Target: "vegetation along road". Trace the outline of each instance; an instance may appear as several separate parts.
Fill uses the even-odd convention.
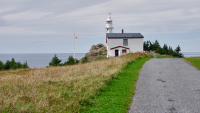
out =
[[[136,85],[136,92],[133,98],[130,108],[128,112],[133,113],[198,113],[200,110],[200,71],[194,67],[185,62],[183,59],[175,58],[166,58],[164,59],[150,59],[152,60],[146,62],[143,67],[140,73],[140,75],[138,81]]]

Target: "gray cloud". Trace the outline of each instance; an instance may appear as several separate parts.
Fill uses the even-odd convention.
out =
[[[60,41],[63,39],[71,40],[73,36],[73,32],[76,31],[77,36],[82,38],[79,39],[84,40],[96,39],[99,41],[104,41],[105,37],[105,22],[108,13],[112,13],[112,17],[115,29],[114,28],[114,32],[120,32],[122,28],[127,32],[140,32],[146,34],[148,37],[148,34],[155,34],[186,33],[200,33],[200,7],[199,9],[200,4],[199,0],[154,0],[148,1],[150,0],[104,0],[98,1],[84,0],[61,0],[57,1],[53,0],[0,0],[0,40],[8,43],[8,40],[4,39],[4,37],[9,37],[14,39],[17,37],[22,37],[19,39],[23,39],[23,42],[32,42],[34,43],[39,41],[44,42],[44,41],[51,42],[56,40]],[[15,42],[18,43],[21,41],[16,39]]]

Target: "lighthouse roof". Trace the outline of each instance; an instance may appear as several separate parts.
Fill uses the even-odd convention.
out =
[[[135,38],[133,37],[138,38],[143,38],[144,36],[140,33],[107,33],[107,35],[106,33],[107,37],[114,37],[118,38],[116,37],[121,38],[127,37],[128,39],[128,37],[131,38],[131,37]]]
[[[107,17],[109,18],[105,21],[112,21],[111,17]]]

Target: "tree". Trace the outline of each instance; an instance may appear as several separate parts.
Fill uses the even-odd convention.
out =
[[[144,51],[147,51],[148,49],[146,41],[144,41],[143,45]]]
[[[69,60],[62,65],[69,65],[78,64],[79,60],[75,59],[71,56],[69,56],[68,59]]]
[[[0,61],[0,71],[3,70],[4,70],[4,65],[2,61]]]
[[[181,50],[181,49],[179,45],[178,46],[175,50],[178,54]]]
[[[151,49],[152,51],[154,47],[152,43],[151,42],[150,40],[149,42],[149,52]]]
[[[149,51],[149,41],[147,39],[146,46],[146,51]]]
[[[84,57],[81,62],[82,63],[88,62],[88,58],[86,57]]]
[[[169,50],[168,54],[171,55],[173,55],[174,51],[173,51],[172,47],[169,46]]]
[[[166,45],[165,43],[162,49],[162,54],[168,54],[169,50],[168,49],[167,43]]]
[[[159,45],[155,52],[160,53],[161,55],[162,51],[162,48],[159,46],[161,45]]]
[[[56,57],[56,53],[49,64],[51,66],[56,66],[60,65],[61,60],[59,60],[57,56]]]
[[[155,42],[153,45],[153,49],[151,50],[155,50],[154,51],[158,49],[160,45],[158,41],[156,39]]]
[[[71,56],[69,56],[68,59],[68,61],[63,64],[65,65],[71,65],[75,64],[75,59]]]
[[[22,68],[29,68],[28,63],[27,65],[27,60],[26,62],[22,64]]]
[[[14,59],[13,57],[9,64],[10,65],[10,69],[16,69],[17,67],[16,68],[16,63]]]
[[[10,69],[10,61],[8,59],[4,65],[4,69],[6,70]]]

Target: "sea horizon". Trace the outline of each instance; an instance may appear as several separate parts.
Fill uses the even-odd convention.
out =
[[[10,59],[14,58],[16,62],[20,62],[23,63],[27,61],[29,67],[32,68],[40,68],[44,67],[49,66],[49,64],[54,56],[54,55],[58,55],[57,56],[61,61],[61,63],[63,63],[68,60],[69,55],[70,56],[74,56],[74,53],[0,53],[0,61],[3,61],[1,62],[6,63],[7,60],[12,60]],[[184,54],[184,57],[200,57],[200,52],[180,52]],[[75,53],[75,58],[79,60],[85,56],[85,53]]]
[[[7,60],[12,60],[10,59],[14,58],[16,62],[20,62],[22,63],[27,62],[28,66],[31,68],[40,68],[44,67],[49,66],[49,64],[54,56],[55,55],[57,55],[58,59],[62,60],[61,61],[61,63],[63,63],[68,60],[69,56],[73,56],[74,58],[74,53],[0,53],[0,61],[3,61],[1,62],[6,63]],[[85,56],[85,53],[76,53],[75,56],[75,58],[79,60]]]

